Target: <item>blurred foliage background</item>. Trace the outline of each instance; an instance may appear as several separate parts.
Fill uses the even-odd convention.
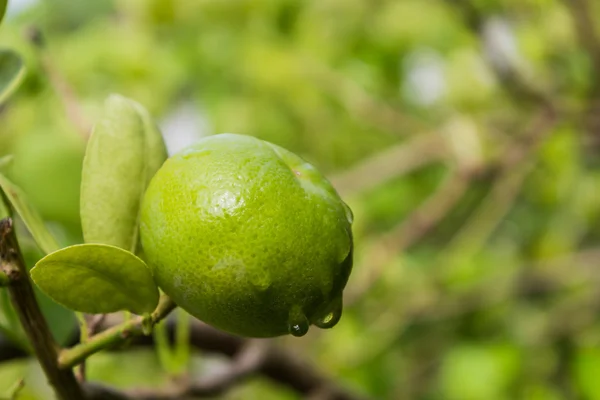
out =
[[[600,399],[600,289],[600,102],[600,2],[593,0],[232,0],[45,0],[9,3],[8,18],[0,28],[0,46],[15,49],[26,58],[27,74],[23,86],[0,111],[0,155],[15,155],[8,175],[24,189],[64,245],[81,242],[78,217],[80,167],[85,144],[82,135],[93,123],[106,96],[115,91],[143,103],[160,122],[171,153],[204,135],[225,132],[250,134],[294,150],[324,171],[355,211],[356,264],[346,292],[344,318],[331,332],[314,329],[304,338],[280,338],[275,341],[310,359],[323,371],[351,389],[377,399],[504,400]],[[90,359],[90,377],[122,387],[164,383],[165,375],[151,350],[117,355],[101,354]],[[17,361],[0,365],[0,395],[23,376],[27,379],[21,398],[50,398],[34,362]],[[233,389],[224,399],[296,399],[299,395],[255,377]],[[56,335],[64,340],[75,325],[72,314],[45,300],[45,307]],[[5,336],[20,341],[4,303],[0,321]],[[41,255],[27,236],[21,238],[30,264]],[[212,367],[211,358],[197,354],[192,361],[197,371]]]

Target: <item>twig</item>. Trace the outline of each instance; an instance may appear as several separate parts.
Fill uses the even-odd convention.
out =
[[[74,90],[57,68],[46,52],[46,45],[42,33],[38,27],[32,26],[25,32],[28,39],[33,45],[37,51],[40,59],[41,65],[47,76],[52,87],[62,102],[64,106],[67,117],[79,132],[83,139],[87,140],[91,130],[90,124],[84,119],[81,107]]]
[[[592,19],[594,15],[593,9],[587,0],[564,0],[570,10],[574,20],[574,26],[578,36],[579,41],[590,57],[595,71],[593,89],[595,93],[600,94],[600,39],[599,34],[596,29],[597,24]]]
[[[369,190],[391,179],[407,173],[425,165],[442,159],[449,152],[441,136],[436,132],[417,135],[406,142],[401,143],[369,158],[348,170],[332,177],[331,182],[342,197],[350,196],[359,192]]]
[[[553,104],[553,99],[548,95],[524,79],[521,71],[514,65],[510,63],[501,66],[489,57],[485,57],[487,62],[501,84],[501,88],[511,96],[515,100],[519,102],[525,101],[537,105],[543,104],[548,106]],[[446,0],[447,3],[454,5],[461,14],[464,19],[467,26],[474,34],[481,37],[487,18],[479,9],[475,1],[469,0]],[[482,40],[482,46],[486,42]]]
[[[363,87],[353,80],[346,77],[328,66],[309,56],[299,54],[298,61],[304,66],[303,71],[317,82],[320,88],[329,92],[333,98],[340,100],[351,116],[358,116],[360,120],[384,132],[402,135],[423,129],[423,123],[408,115],[401,112],[397,108],[370,95]]]
[[[206,377],[195,382],[191,381],[186,385],[180,385],[172,390],[168,390],[163,392],[139,390],[131,391],[130,394],[132,398],[139,400],[170,400],[188,398],[215,397],[222,394],[250,375],[258,371],[262,364],[266,359],[268,352],[268,342],[264,340],[250,340],[245,343],[243,348],[233,358],[228,369],[221,373],[211,376]]]
[[[286,386],[302,396],[306,396],[321,388],[326,388],[330,396],[327,400],[367,400],[367,397],[341,387],[336,383],[324,375],[309,363],[283,348],[272,345],[266,347],[265,354],[260,356],[265,358],[260,362],[256,372],[270,379],[275,382]],[[223,354],[233,359],[237,358],[246,347],[248,340],[222,332],[194,319],[191,325],[191,345],[205,352]],[[131,345],[138,345],[149,346],[153,345],[153,336],[139,336],[132,340]],[[167,326],[171,339],[174,335],[175,329],[175,321],[167,321]],[[109,330],[114,327],[109,325]]]
[[[84,314],[81,317],[84,319],[80,325],[81,335],[81,343],[87,342],[88,339],[94,335],[95,335],[106,316],[105,314],[92,315]],[[76,370],[76,376],[79,382],[84,382],[86,379],[86,364],[85,360],[81,362]]]
[[[80,400],[84,398],[83,393],[71,370],[61,370],[57,363],[58,347],[53,338],[46,321],[39,307],[13,228],[13,224],[11,218],[6,218],[0,221],[0,261],[5,271],[13,271],[18,278],[8,288],[13,306],[49,382],[59,399],[64,400]]]
[[[364,279],[358,280],[358,285],[348,287],[345,302],[350,305],[357,301],[380,279],[386,265],[400,252],[410,247],[435,227],[457,204],[467,190],[475,174],[456,171],[451,174],[429,198],[393,230],[381,236],[374,244],[368,252],[369,267],[368,272],[369,276]]]
[[[81,343],[69,349],[65,349],[60,352],[58,359],[59,367],[65,369],[69,369],[82,362],[91,355],[103,350],[123,343],[132,337],[144,334],[153,326],[168,315],[177,306],[167,295],[162,295],[155,311],[150,316],[140,316],[125,322],[92,337],[85,343]]]
[[[464,257],[467,248],[472,252],[479,248],[490,236],[511,207],[520,191],[522,183],[534,165],[529,156],[533,153],[558,121],[558,117],[554,109],[542,109],[537,115],[534,122],[525,136],[525,143],[521,140],[508,150],[501,160],[499,172],[495,182],[487,197],[470,218],[467,224],[461,228],[446,251],[441,255],[440,259],[446,259],[449,254],[459,253]]]

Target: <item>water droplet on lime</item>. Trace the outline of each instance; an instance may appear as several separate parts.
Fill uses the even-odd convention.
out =
[[[289,333],[294,336],[299,337],[304,336],[308,332],[309,328],[309,322],[305,315],[299,307],[293,307],[290,313],[288,323],[288,327]]]
[[[343,302],[341,296],[334,300],[331,304],[329,311],[322,317],[316,320],[314,324],[318,327],[322,329],[328,329],[334,327],[338,323],[341,318],[343,309]]]

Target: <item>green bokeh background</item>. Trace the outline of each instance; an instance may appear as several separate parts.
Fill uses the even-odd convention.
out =
[[[332,331],[312,330],[305,338],[278,338],[279,344],[301,354],[348,387],[377,399],[461,400],[556,399],[600,399],[600,288],[600,122],[600,74],[578,37],[575,20],[566,0],[227,0],[44,0],[18,14],[9,14],[0,29],[0,46],[16,49],[25,57],[28,70],[23,86],[0,111],[0,155],[15,155],[9,176],[27,192],[63,245],[82,242],[78,226],[79,181],[84,145],[79,130],[95,122],[105,96],[116,91],[145,105],[161,124],[171,149],[200,136],[230,131],[252,135],[295,151],[325,172],[355,212],[356,264],[348,286],[344,317]],[[121,387],[160,384],[166,377],[152,351],[92,357],[90,376]],[[406,248],[398,235],[390,236],[428,202],[451,197],[438,195],[450,179],[450,194],[465,184],[465,191],[432,229]],[[506,65],[517,71],[521,82],[546,94],[563,109],[556,123],[543,130],[539,145],[530,150],[520,139],[539,126],[541,104],[516,90]],[[23,376],[28,380],[22,399],[47,399],[49,395],[36,364],[21,361],[0,366],[0,395]],[[224,396],[228,399],[298,399],[297,395],[256,376]],[[74,323],[71,315],[49,303],[47,313],[57,335]],[[45,34],[46,46],[41,54],[27,41],[25,32],[34,24]],[[26,235],[21,238],[31,265],[39,255]],[[201,372],[213,364],[209,357],[194,355],[194,369]],[[589,0],[591,18],[600,25],[600,2]],[[462,169],[484,171],[475,178],[451,178]],[[485,28],[473,28],[466,9],[479,16]],[[417,223],[402,232],[413,236],[422,226]],[[520,151],[528,151],[524,157],[512,157]]]

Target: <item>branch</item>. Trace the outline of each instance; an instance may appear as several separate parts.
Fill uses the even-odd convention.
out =
[[[91,130],[90,124],[84,119],[81,107],[74,90],[61,73],[47,53],[44,38],[41,31],[38,27],[32,26],[26,32],[26,36],[29,41],[34,47],[40,60],[41,66],[48,78],[50,85],[58,96],[62,103],[67,117],[78,131],[83,139],[87,140]]]
[[[332,97],[340,102],[351,116],[357,116],[359,120],[385,132],[397,135],[402,135],[423,129],[423,122],[416,119],[408,114],[403,113],[396,107],[371,95],[357,82],[344,76],[334,69],[310,56],[304,55],[298,55],[298,63],[303,66],[302,71],[315,81],[321,90],[328,92]]]
[[[87,342],[89,338],[96,334],[100,325],[103,321],[107,314],[88,315],[90,314],[80,314],[80,318],[81,318],[79,326],[80,332],[80,342]],[[80,363],[75,373],[78,381],[82,382],[86,380],[86,365],[85,360]]]
[[[384,267],[400,252],[408,248],[414,244],[439,224],[452,210],[462,198],[476,174],[457,171],[451,173],[450,177],[445,180],[434,193],[400,224],[390,232],[383,234],[369,250],[367,258],[369,261],[368,276],[364,279],[355,280],[358,285],[349,287],[345,300],[348,304],[352,304],[361,299],[364,294],[380,279],[384,271]]]
[[[503,63],[501,66],[490,57],[485,57],[486,61],[501,84],[501,88],[506,92],[514,99],[518,101],[524,100],[533,104],[541,104],[550,105],[554,102],[548,95],[534,86],[524,78],[521,71],[512,63]],[[454,5],[461,14],[467,26],[473,33],[481,38],[487,18],[478,8],[475,1],[469,0],[446,0],[447,4]],[[482,40],[482,47],[486,42]],[[489,54],[485,50],[483,54]]]
[[[593,91],[600,95],[600,38],[595,27],[597,25],[592,18],[594,14],[593,9],[587,0],[564,0],[574,19],[574,25],[579,41],[590,57],[595,71],[595,77]]]
[[[324,375],[313,366],[285,349],[265,342],[254,344],[249,340],[220,331],[195,319],[191,325],[191,332],[190,339],[193,346],[207,353],[217,353],[225,355],[232,359],[233,365],[225,374],[218,377],[201,379],[186,388],[187,398],[192,396],[213,398],[217,388],[222,393],[255,372],[264,376],[279,384],[286,386],[300,395],[307,396],[319,392],[328,392],[327,400],[366,400],[366,397],[343,388]],[[93,399],[104,399],[103,394],[106,393],[107,399],[122,400],[130,400],[169,399],[168,395],[172,395],[177,393],[153,393],[140,390],[128,393],[122,392],[93,383],[86,383],[86,388],[90,388],[94,395]],[[133,339],[130,345],[137,346],[153,346],[153,336],[139,336]],[[174,337],[175,325],[174,321],[167,321],[167,326],[170,338]],[[111,330],[114,326],[109,325],[104,328]]]
[[[494,184],[486,198],[472,214],[469,220],[457,234],[447,250],[441,253],[441,258],[448,257],[448,253],[453,254],[460,254],[464,257],[468,249],[472,252],[481,247],[494,231],[504,217],[510,210],[521,190],[521,186],[535,164],[531,156],[542,142],[548,135],[559,119],[554,109],[542,109],[536,116],[534,122],[525,135],[523,140],[519,140],[507,151],[500,161],[500,168]]]
[[[283,348],[276,346],[270,346],[264,360],[259,368],[258,372],[276,382],[287,386],[301,395],[305,396],[326,387],[331,394],[330,400],[358,400],[365,399],[365,397],[341,387],[322,373],[308,362]],[[192,325],[191,341],[194,346],[208,352],[216,352],[233,357],[243,349],[248,340],[224,333],[196,320]]]
[[[343,198],[363,191],[372,189],[385,182],[414,170],[427,164],[442,160],[448,153],[447,147],[438,133],[424,133],[411,138],[406,141],[364,160],[357,165],[331,178],[332,184]]]
[[[79,364],[91,355],[103,350],[117,345],[122,344],[132,337],[142,335],[157,323],[166,317],[177,305],[166,295],[162,295],[155,311],[150,316],[140,316],[104,331],[94,336],[84,343],[81,343],[69,349],[65,349],[60,352],[58,359],[59,366],[63,369],[67,369]]]
[[[161,393],[155,391],[137,390],[131,392],[131,397],[138,400],[170,400],[186,398],[214,397],[223,394],[251,374],[256,373],[265,361],[269,348],[268,341],[262,340],[248,340],[243,346],[239,353],[234,356],[228,369],[221,373],[212,376],[208,376],[195,382],[191,381],[186,385],[178,385],[172,390],[168,390]]]
[[[43,315],[36,300],[34,291],[14,232],[12,220],[8,217],[0,221],[0,263],[4,272],[14,278],[14,282],[8,288],[12,303],[27,336],[50,384],[53,388],[58,398],[64,400],[80,400],[85,397],[71,370],[60,370],[57,364],[58,346],[55,342]]]

